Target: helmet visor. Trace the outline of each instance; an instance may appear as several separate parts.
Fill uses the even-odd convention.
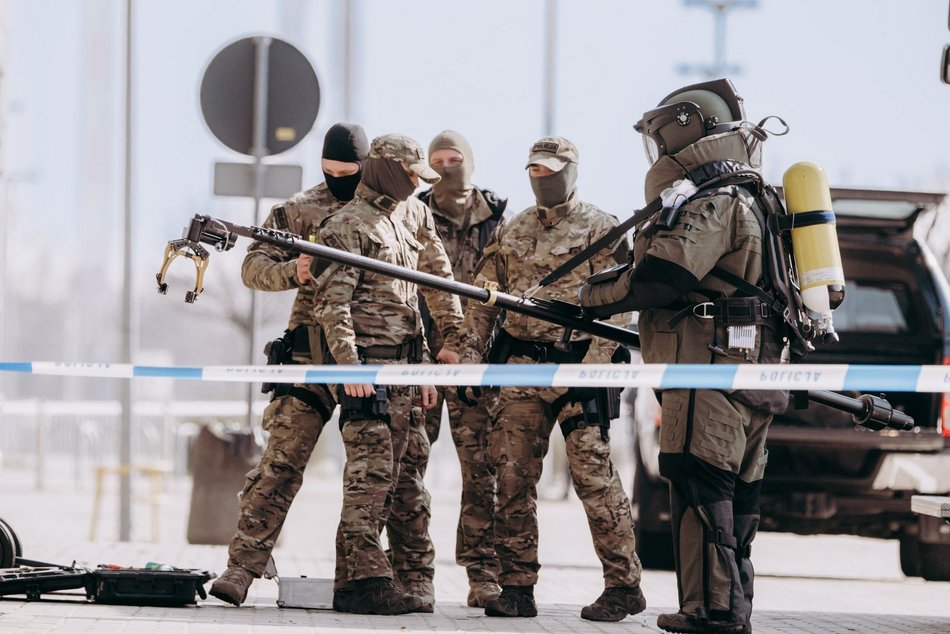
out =
[[[655,140],[651,137],[644,134],[642,137],[643,146],[646,158],[650,166],[654,165],[659,158],[660,154],[658,146]]]

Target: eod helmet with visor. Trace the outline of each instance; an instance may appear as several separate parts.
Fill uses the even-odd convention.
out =
[[[635,130],[643,135],[644,147],[650,164],[655,163],[661,156],[674,154],[704,137],[739,128],[745,117],[742,98],[738,95],[731,81],[727,79],[718,79],[683,87],[666,96],[655,109],[646,112],[634,126]]]

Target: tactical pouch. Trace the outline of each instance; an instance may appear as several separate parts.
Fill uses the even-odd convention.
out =
[[[561,430],[566,440],[570,433],[579,428],[595,426],[600,428],[603,441],[609,441],[609,429],[611,420],[620,417],[620,403],[622,388],[618,387],[608,387],[606,388],[569,388],[565,396],[565,401],[580,402],[582,411],[580,415],[573,416],[561,422]]]
[[[411,364],[416,364],[421,363],[425,358],[425,339],[421,336],[417,336],[408,342],[409,350],[408,348],[407,361]]]
[[[736,400],[758,411],[774,415],[783,414],[789,407],[789,390],[735,390],[731,395]],[[759,358],[757,362],[761,364],[776,364],[781,363],[782,353],[785,343],[780,331],[766,324],[760,328],[762,338]]]
[[[282,337],[269,342],[265,346],[264,351],[267,356],[267,365],[286,365],[298,363],[294,357],[312,358],[309,331],[307,325],[299,325],[294,329],[285,331]],[[284,396],[291,396],[297,398],[319,414],[324,422],[330,419],[333,410],[313,391],[288,383],[277,383],[271,382],[262,384],[261,393],[271,393],[271,401]],[[332,403],[332,397],[325,391],[326,387],[320,386],[326,395],[328,401]],[[331,360],[333,356],[327,355]]]
[[[294,330],[285,330],[283,334],[280,338],[267,342],[264,348],[264,352],[267,365],[283,365],[292,363],[292,358],[294,347],[295,332],[301,329],[299,327]],[[266,394],[275,390],[280,384],[270,382],[261,384],[261,392]]]
[[[352,420],[379,420],[390,425],[388,387],[384,385],[375,385],[375,395],[368,397],[356,397],[347,395],[342,384],[338,388],[339,403],[341,408],[339,421],[341,430],[345,422]]]

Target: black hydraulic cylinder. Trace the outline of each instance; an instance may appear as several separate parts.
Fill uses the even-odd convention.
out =
[[[637,332],[618,326],[585,317],[580,307],[566,302],[521,298],[498,291],[482,288],[391,264],[360,255],[310,242],[290,233],[259,227],[245,227],[208,216],[196,215],[185,230],[184,238],[211,244],[217,251],[226,251],[233,247],[237,236],[242,236],[315,257],[446,292],[582,332],[614,341],[628,347],[640,349],[640,338]],[[914,426],[914,418],[895,409],[883,398],[865,394],[856,399],[826,390],[809,390],[808,399],[852,414],[856,424],[875,430],[890,428],[898,430],[911,430]]]

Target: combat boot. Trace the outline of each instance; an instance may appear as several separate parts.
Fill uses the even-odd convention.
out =
[[[745,627],[744,623],[711,619],[680,611],[675,613],[660,614],[657,619],[657,626],[666,631],[683,634],[704,633],[738,634],[743,632]]]
[[[493,581],[471,581],[469,586],[470,588],[467,599],[467,605],[470,607],[478,607],[482,608],[486,607],[488,601],[498,599],[501,593],[501,589],[497,583]]]
[[[431,581],[416,581],[414,582],[395,582],[396,588],[405,594],[418,597],[422,600],[422,605],[413,612],[426,613],[433,613],[435,601],[434,596],[434,588]]]
[[[236,606],[240,606],[245,601],[248,590],[255,577],[251,572],[239,566],[231,565],[227,569],[212,585],[210,591],[211,595],[221,600]]]
[[[396,589],[391,579],[380,577],[374,577],[351,582],[348,586],[334,592],[333,603],[333,610],[340,612],[359,614],[396,615],[419,611],[423,604],[423,600],[418,597],[400,592]]]
[[[503,586],[498,598],[487,601],[485,607],[485,614],[489,616],[510,617],[537,617],[537,610],[533,594],[533,586]]]
[[[623,620],[626,616],[638,614],[646,609],[646,601],[640,589],[638,585],[635,587],[609,587],[591,604],[581,609],[581,618],[593,621],[617,622]]]

